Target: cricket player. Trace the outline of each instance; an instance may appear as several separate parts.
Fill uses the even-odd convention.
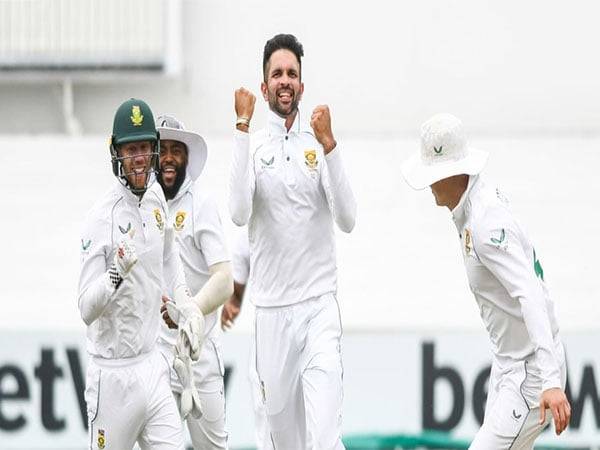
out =
[[[167,200],[169,210],[168,221],[174,227],[175,239],[183,265],[187,285],[194,296],[201,299],[200,309],[205,321],[203,344],[198,361],[191,365],[192,372],[186,375],[193,383],[192,389],[196,390],[203,414],[198,417],[183,410],[194,449],[226,449],[228,435],[225,427],[224,368],[220,350],[217,309],[234,292],[229,255],[217,206],[209,192],[197,183],[207,158],[207,148],[204,140],[199,134],[186,130],[182,122],[170,114],[157,117],[156,125],[161,137],[160,144],[160,169],[158,180]],[[174,359],[177,333],[162,323],[159,339],[161,352],[170,360]],[[171,370],[171,387],[181,410],[182,392],[186,389],[176,371]]]
[[[559,332],[554,305],[544,282],[544,273],[537,253],[524,229],[511,212],[507,199],[497,188],[487,185],[480,174],[487,160],[487,153],[468,147],[461,121],[450,114],[438,114],[424,123],[421,130],[421,151],[403,164],[402,173],[408,184],[416,190],[430,186],[437,204],[449,208],[457,228],[470,287],[473,293],[489,336],[493,357],[484,422],[469,449],[475,450],[532,449],[535,440],[553,417],[556,434],[560,434],[568,425],[571,413],[570,406],[564,392],[566,381],[565,355]]]
[[[165,290],[178,301],[179,348],[198,354],[203,317],[188,293],[181,263],[173,239],[173,233],[167,222],[167,204],[159,184],[153,184],[159,163],[159,135],[155,127],[152,111],[146,103],[138,99],[129,99],[116,110],[110,146],[112,169],[118,181],[87,214],[82,239],[82,264],[79,283],[78,303],[81,316],[87,327],[87,347],[90,358],[88,366],[85,394],[89,424],[89,449],[132,449],[136,440],[142,449],[183,449],[182,424],[170,387],[169,368],[171,364],[157,349],[162,294]]]
[[[247,227],[237,228],[232,254],[232,268],[234,283],[234,292],[230,298],[223,306],[221,317],[221,326],[224,331],[230,329],[240,312],[250,272],[250,254]],[[254,412],[254,422],[256,446],[257,450],[273,450],[270,434],[268,428],[259,380],[256,371],[256,357],[255,346],[253,343],[250,348],[248,379],[250,386]]]
[[[355,225],[356,203],[343,167],[341,152],[332,133],[329,108],[324,105],[316,106],[308,126],[297,110],[304,88],[301,78],[302,46],[293,35],[281,34],[269,39],[264,48],[262,94],[270,109],[267,127],[249,136],[255,101],[254,95],[242,87],[235,92],[236,130],[230,184],[230,213],[235,224],[249,226],[250,258],[249,297],[256,306],[255,321],[256,364],[272,442],[275,449],[344,449],[341,439],[342,397],[341,322],[336,296],[337,282],[333,221],[343,232],[350,232]]]

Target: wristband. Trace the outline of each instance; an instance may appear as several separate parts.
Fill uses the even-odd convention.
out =
[[[236,127],[240,125],[244,125],[248,127],[249,127],[250,123],[250,119],[246,117],[238,117],[236,121]]]

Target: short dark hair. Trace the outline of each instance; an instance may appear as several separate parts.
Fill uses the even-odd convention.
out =
[[[283,49],[291,51],[296,57],[301,70],[301,59],[304,55],[303,46],[293,34],[278,34],[266,42],[263,54],[263,78],[267,80],[267,65],[272,55],[275,51]]]

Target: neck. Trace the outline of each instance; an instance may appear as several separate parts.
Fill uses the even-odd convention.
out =
[[[285,119],[285,126],[287,131],[289,131],[291,127],[292,126],[298,112],[297,110],[292,113],[288,115]]]
[[[456,208],[468,186],[469,179],[469,175],[461,175],[456,178],[451,188],[451,193],[448,204],[446,205],[451,212]]]

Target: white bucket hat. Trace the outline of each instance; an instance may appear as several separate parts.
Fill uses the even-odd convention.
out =
[[[184,124],[172,115],[168,114],[161,114],[156,120],[156,126],[157,130],[160,134],[160,140],[172,140],[181,142],[185,144],[188,150],[188,157],[187,174],[195,181],[201,174],[207,159],[207,146],[203,138],[198,134],[190,131],[186,131]]]
[[[421,128],[421,151],[404,162],[401,168],[402,175],[411,187],[418,190],[423,189],[442,179],[461,174],[474,175],[480,173],[485,166],[488,156],[487,152],[468,147],[461,120],[450,114],[437,114],[425,122]]]

